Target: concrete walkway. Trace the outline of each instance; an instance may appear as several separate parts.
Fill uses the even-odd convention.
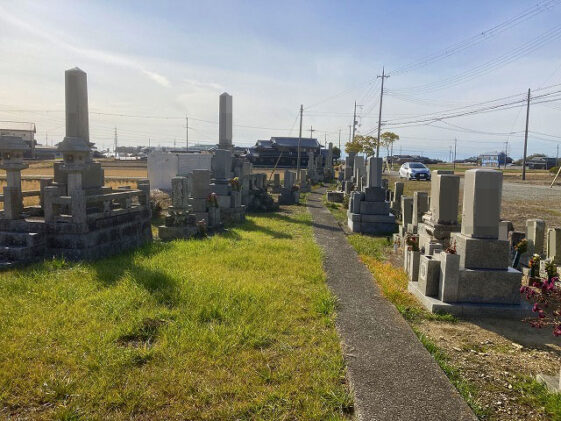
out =
[[[352,387],[354,391],[356,413],[358,420],[477,420],[475,416],[434,360],[393,305],[383,297],[370,272],[360,260],[332,215],[321,203],[325,188],[312,192],[308,197],[308,206],[313,218],[315,238],[324,251],[324,268],[327,274],[328,285],[339,300],[336,323],[343,345],[343,350]]]

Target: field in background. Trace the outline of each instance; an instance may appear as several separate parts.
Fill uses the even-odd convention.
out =
[[[145,161],[128,161],[98,160],[101,162],[105,172],[105,185],[109,187],[115,188],[120,186],[129,185],[136,188],[136,177],[147,178],[147,167]],[[22,171],[22,187],[23,191],[36,190],[40,189],[39,179],[45,177],[54,177],[53,166],[54,161],[41,161],[32,163],[29,168]],[[24,206],[39,205],[39,197],[30,197],[24,199]],[[0,170],[0,193],[6,184],[4,170]],[[3,209],[3,203],[0,201],[0,209]],[[37,176],[37,180],[32,178]]]

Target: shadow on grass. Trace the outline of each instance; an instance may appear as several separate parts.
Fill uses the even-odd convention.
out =
[[[288,234],[265,227],[257,224],[251,219],[247,219],[242,225],[237,225],[235,227],[248,232],[260,232],[266,235],[276,239],[291,239],[294,237],[292,235]],[[229,237],[237,240],[242,238],[236,231],[232,230],[228,230],[225,234],[226,237]],[[271,217],[273,214],[270,215],[260,214],[258,215],[261,216]]]
[[[131,281],[142,287],[154,297],[159,304],[169,307],[174,307],[177,303],[179,297],[177,281],[173,278],[157,268],[149,268],[138,263],[138,257],[147,259],[167,250],[173,246],[172,244],[158,243],[151,243],[133,251],[128,251],[112,257],[107,258],[91,263],[92,269],[96,272],[97,278],[104,286],[112,286],[127,274]]]

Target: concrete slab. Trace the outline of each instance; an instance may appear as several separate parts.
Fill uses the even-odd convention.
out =
[[[526,302],[516,305],[487,304],[483,303],[479,304],[465,303],[460,302],[452,303],[445,303],[433,297],[425,296],[419,288],[416,282],[409,282],[408,289],[427,310],[433,313],[437,313],[441,312],[451,314],[455,316],[467,318],[475,317],[482,318],[495,318],[515,319],[520,320],[526,317],[531,317],[536,315],[532,312],[532,307]]]

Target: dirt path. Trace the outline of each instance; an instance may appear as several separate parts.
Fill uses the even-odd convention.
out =
[[[371,275],[347,240],[331,213],[323,206],[321,198],[325,192],[323,188],[311,193],[308,198],[308,206],[313,218],[315,239],[324,251],[324,268],[327,274],[328,285],[339,300],[337,310],[337,327],[343,342],[343,349],[351,384],[354,390],[357,419],[365,420],[476,420],[475,416],[437,364],[419,341],[407,323],[393,306],[382,295]]]

